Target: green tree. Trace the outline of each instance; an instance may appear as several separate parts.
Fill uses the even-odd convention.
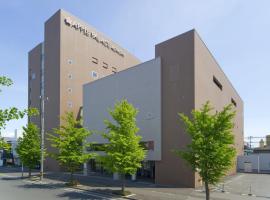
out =
[[[7,122],[13,120],[19,119],[24,117],[26,115],[33,116],[31,115],[36,115],[38,114],[38,110],[33,108],[20,111],[19,109],[15,107],[10,107],[12,108],[4,109],[0,109],[0,149],[3,148],[8,148],[8,146],[3,139],[2,137],[1,139],[1,130],[5,128]],[[0,92],[2,91],[1,87],[6,86],[10,86],[13,84],[12,80],[4,76],[0,76]]]
[[[109,120],[105,120],[105,125],[109,133],[103,134],[104,138],[108,139],[109,143],[105,145],[105,149],[106,155],[102,159],[107,170],[118,173],[122,176],[122,194],[125,195],[125,175],[128,174],[132,175],[136,173],[137,169],[141,167],[141,163],[144,159],[146,153],[144,149],[140,144],[141,138],[142,137],[136,134],[139,130],[136,123],[136,117],[139,111],[130,104],[126,99],[116,103],[113,110],[110,110],[109,112],[115,122],[110,122]]]
[[[57,153],[49,153],[52,157],[59,161],[60,165],[64,167],[70,174],[70,185],[76,185],[77,183],[73,176],[75,171],[79,170],[83,163],[87,162],[87,161],[96,155],[93,153],[87,153],[86,150],[91,144],[86,142],[86,138],[90,136],[91,132],[81,126],[81,120],[76,120],[72,112],[67,112],[65,116],[62,117],[63,123],[59,128],[54,129],[54,134],[48,134],[48,139],[51,143],[51,146],[57,149]]]
[[[184,123],[186,132],[191,138],[191,144],[189,144],[185,150],[177,150],[176,153],[190,164],[193,170],[198,172],[202,179],[205,185],[206,195],[206,199],[209,200],[210,196],[209,184],[216,184],[226,173],[231,167],[233,163],[233,159],[236,155],[236,151],[233,146],[234,142],[234,137],[232,131],[234,125],[233,120],[235,113],[232,108],[232,105],[225,106],[222,111],[214,113],[212,108],[208,101],[200,110],[196,110],[192,111],[192,117],[190,118],[183,114],[179,114],[181,118]]]
[[[28,167],[29,171],[29,177],[31,177],[31,171],[40,163],[41,155],[41,150],[40,146],[41,144],[40,137],[40,133],[38,128],[35,124],[31,123],[30,123],[25,127],[23,127],[23,137],[18,138],[18,143],[16,149],[17,152],[24,166]]]

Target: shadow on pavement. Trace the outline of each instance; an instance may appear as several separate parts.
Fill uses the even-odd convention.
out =
[[[14,180],[21,180],[29,178],[27,177],[2,177],[1,180],[7,180],[5,181]]]
[[[61,183],[50,184],[46,184],[32,183],[28,183],[30,184],[25,184],[17,186],[20,188],[29,189],[50,189],[52,190],[61,188],[65,187],[65,185]]]

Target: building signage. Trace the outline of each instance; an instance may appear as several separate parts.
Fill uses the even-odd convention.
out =
[[[64,20],[65,24],[70,27],[73,28],[81,33],[86,36],[93,39],[97,42],[101,44],[105,47],[118,54],[119,56],[124,57],[124,56],[123,52],[118,49],[111,44],[106,40],[103,40],[105,39],[99,37],[96,32],[91,31],[85,26],[77,22],[72,20],[70,17],[66,17]]]

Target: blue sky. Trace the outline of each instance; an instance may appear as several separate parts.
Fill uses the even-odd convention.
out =
[[[60,8],[62,8],[84,20],[108,36],[142,60],[146,61],[154,57],[154,45],[171,37],[175,36],[193,28],[197,30],[243,99],[245,106],[245,135],[262,136],[270,133],[270,123],[269,118],[270,108],[269,104],[270,100],[269,68],[270,52],[270,11],[270,1],[220,0],[190,1],[174,0],[116,0],[112,1],[102,0],[56,0],[24,0],[13,0],[5,1],[0,2],[0,17],[1,21],[0,36],[0,75],[7,75],[15,81],[13,87],[4,90],[1,94],[0,108],[15,106],[26,109],[27,103],[27,54],[30,49],[43,40],[44,22]],[[21,125],[25,125],[26,119],[9,123],[5,131],[6,136],[12,133],[15,128],[21,129]]]

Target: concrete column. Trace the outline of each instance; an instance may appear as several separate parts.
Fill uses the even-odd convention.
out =
[[[132,182],[133,181],[136,181],[136,174],[133,174],[131,177]]]
[[[114,172],[113,175],[113,180],[119,180],[119,174],[116,172]]]

